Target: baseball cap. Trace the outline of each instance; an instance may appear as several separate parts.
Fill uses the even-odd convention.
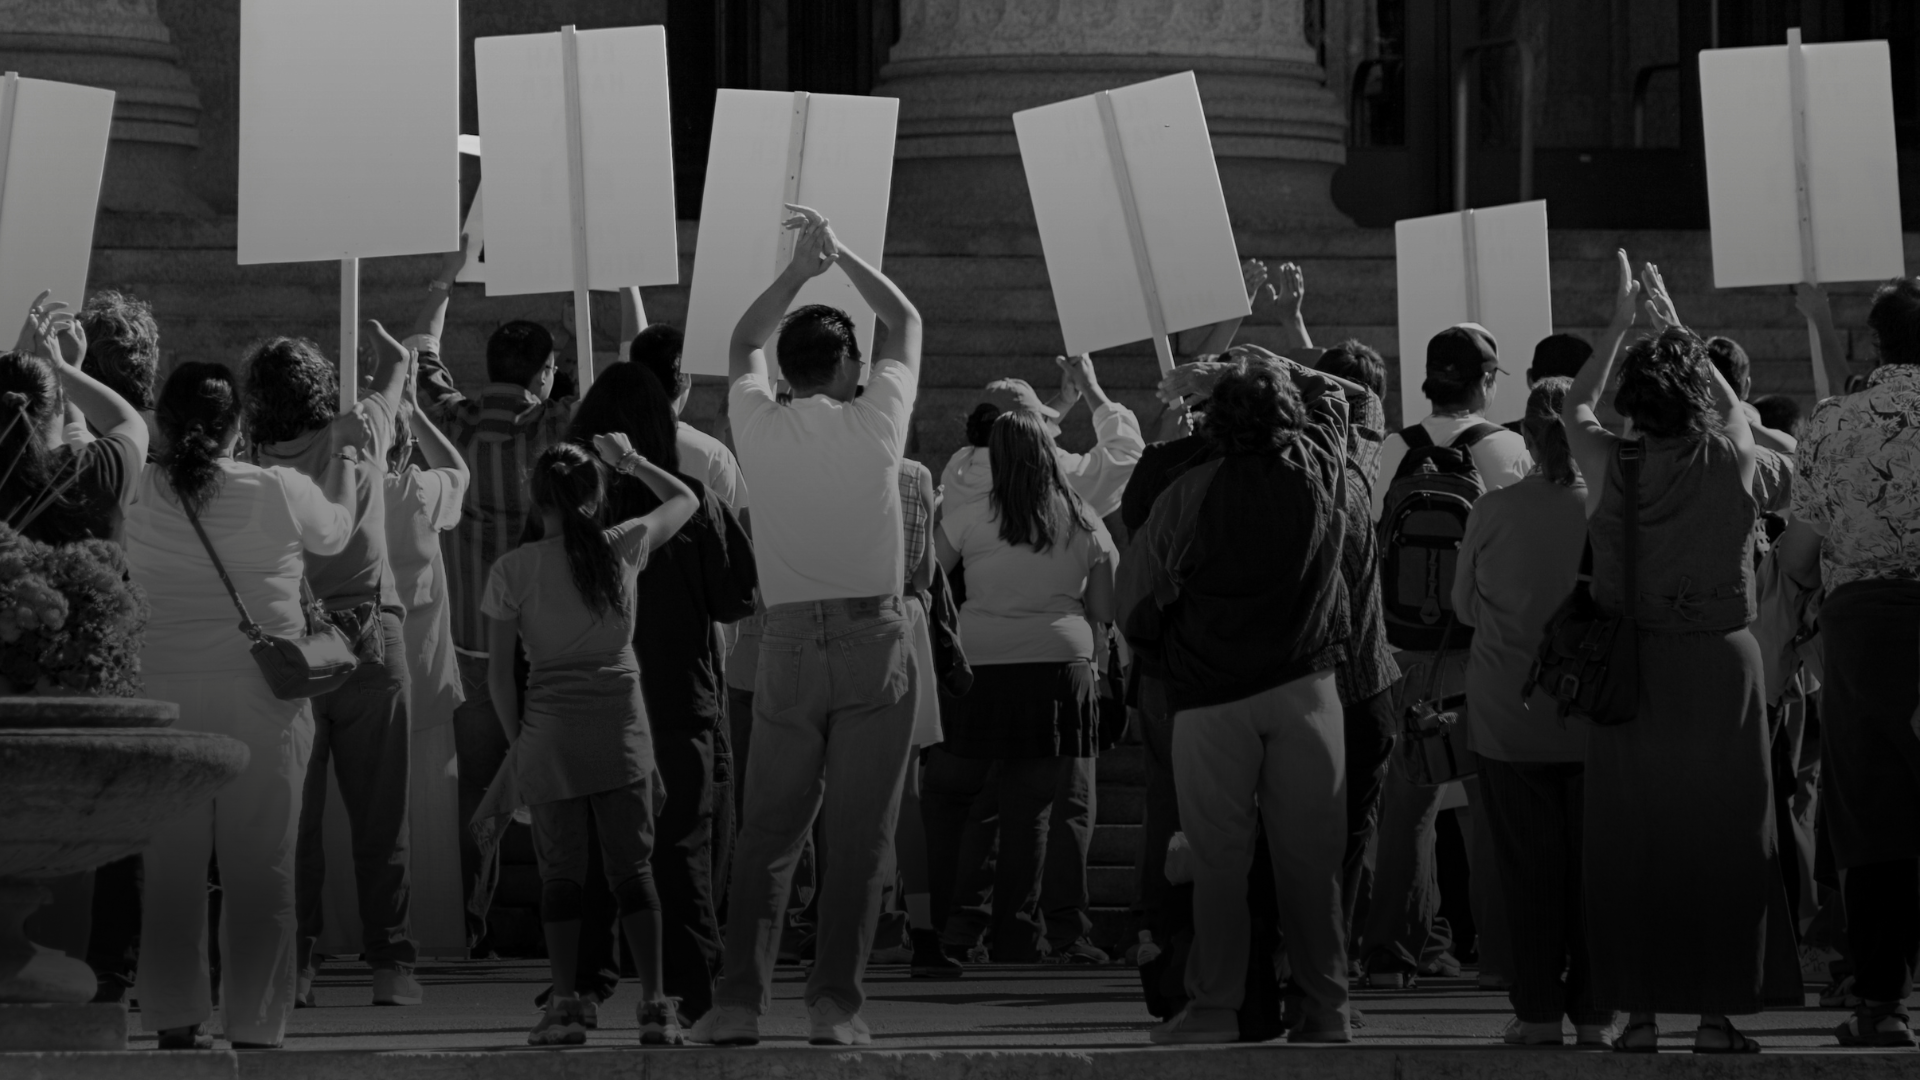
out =
[[[1497,343],[1491,333],[1478,323],[1461,323],[1441,331],[1430,340],[1427,347],[1426,371],[1429,378],[1463,386],[1476,383],[1488,372],[1502,371],[1498,363]]]
[[[1058,420],[1060,413],[1044,403],[1026,380],[1015,378],[1006,378],[989,383],[986,388],[986,400],[1004,412],[1026,411],[1047,419]]]

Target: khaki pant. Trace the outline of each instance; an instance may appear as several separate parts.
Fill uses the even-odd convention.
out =
[[[161,829],[145,852],[142,930],[136,989],[144,1030],[157,1031],[202,1023],[212,1015],[207,943],[208,859],[217,853],[223,897],[221,926],[222,998],[226,1038],[242,1042],[277,1044],[282,1040],[295,993],[295,847],[314,726],[307,700],[276,700],[258,673],[246,672],[183,676],[148,675],[147,694],[181,706],[175,729],[225,734],[246,743],[250,756],[246,769],[211,800]]]
[[[1194,937],[1185,979],[1193,1008],[1236,1010],[1243,1003],[1250,935],[1247,889],[1256,813],[1263,814],[1276,881],[1279,916],[1293,978],[1306,995],[1306,1031],[1348,1030],[1350,1018],[1341,896],[1342,861],[1346,838],[1343,716],[1332,672],[1327,670],[1227,704],[1178,711],[1175,717],[1172,750],[1180,818],[1192,852],[1194,871]]]

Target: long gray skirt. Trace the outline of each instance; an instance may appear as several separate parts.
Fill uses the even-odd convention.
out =
[[[1677,1013],[1749,1014],[1799,991],[1797,970],[1779,970],[1793,963],[1794,951],[1777,851],[1761,655],[1755,640],[1745,628],[1729,633],[1642,636],[1640,710],[1632,722],[1591,729],[1586,767],[1584,884],[1595,1002],[1603,1008]],[[1767,979],[1770,958],[1776,978]]]

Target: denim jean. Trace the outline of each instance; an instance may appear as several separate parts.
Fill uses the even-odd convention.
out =
[[[1044,868],[1050,864],[1053,830],[1050,823],[1055,813],[1063,769],[1071,769],[1075,758],[998,759],[963,758],[943,751],[929,763],[928,774],[945,792],[973,792],[973,798],[992,801],[995,826],[987,838],[998,842],[992,857],[991,956],[998,963],[1036,963],[1046,954],[1051,924],[1042,911]],[[976,868],[985,852],[980,845],[957,840],[955,826],[965,822],[973,809],[971,801],[953,800],[962,815],[948,813],[940,831],[945,844],[955,844],[951,852],[968,851]],[[949,890],[944,904],[934,904],[937,923],[941,911],[953,912],[953,888],[958,888],[962,905],[975,901],[973,877],[957,879],[954,872],[962,860],[952,859],[946,873],[934,879]]]
[[[1440,906],[1435,854],[1436,828],[1443,788],[1413,785],[1400,761],[1390,763],[1381,797],[1373,888],[1358,952],[1370,972],[1414,972],[1436,961],[1452,947],[1444,922],[1435,920]],[[1426,693],[1432,653],[1401,652],[1397,657],[1404,677],[1393,687],[1393,713],[1396,718]],[[1434,692],[1442,696],[1463,690],[1467,652],[1449,652]]]
[[[1173,714],[1167,704],[1164,681],[1144,674],[1138,681],[1137,708],[1146,768],[1146,779],[1141,840],[1136,861],[1136,897],[1133,909],[1140,918],[1141,928],[1160,933],[1155,921],[1165,907],[1168,890],[1172,887],[1164,874],[1168,844],[1181,827],[1172,760]]]
[[[1393,714],[1394,696],[1390,688],[1358,703],[1342,702],[1347,776],[1347,844],[1343,858],[1342,892],[1344,925],[1351,936],[1357,936],[1361,928],[1356,924],[1361,897],[1372,895],[1366,856],[1379,827],[1382,796],[1389,764],[1396,741],[1398,718]]]
[[[861,984],[880,913],[883,879],[910,755],[917,694],[906,615],[898,596],[780,604],[767,611],[759,655],[743,820],[734,858],[723,977],[714,1001],[766,1012],[792,877],[808,830],[820,815],[831,857],[825,861],[818,906],[820,926],[805,998],[809,1005],[825,998],[852,1012],[865,1002]]]
[[[417,956],[409,925],[408,817],[410,756],[409,678],[400,615],[384,611],[380,614],[385,650],[382,663],[362,663],[342,687],[312,700],[315,731],[300,812],[295,875],[299,931],[298,960],[301,971],[313,971],[312,949],[323,928],[321,899],[326,869],[322,838],[328,761],[332,762],[351,827],[356,890],[363,929],[363,959],[374,967],[410,971]]]
[[[1046,936],[1053,952],[1061,952],[1087,936],[1094,927],[1089,913],[1088,862],[1097,809],[1096,757],[1057,759],[1056,780],[1045,850],[1040,906],[1045,916]]]
[[[484,875],[479,846],[469,826],[510,747],[492,703],[488,680],[489,658],[458,653],[457,658],[465,700],[455,708],[454,718],[460,822],[459,835],[463,899],[469,949],[482,947],[487,931],[486,921],[471,908]]]

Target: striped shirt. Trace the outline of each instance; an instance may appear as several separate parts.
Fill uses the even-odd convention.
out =
[[[432,338],[409,339],[419,349],[419,399],[459,451],[471,474],[458,524],[441,538],[450,595],[453,637],[456,647],[471,653],[484,653],[488,645],[488,620],[480,608],[492,565],[501,555],[517,547],[531,503],[524,481],[533,463],[548,446],[564,440],[576,400],[543,401],[520,385],[490,382],[475,400],[457,390]]]
[[[924,501],[922,483],[931,488],[931,474],[925,465],[911,458],[903,458],[898,481],[902,510],[905,572],[908,585],[926,557],[932,508]]]

